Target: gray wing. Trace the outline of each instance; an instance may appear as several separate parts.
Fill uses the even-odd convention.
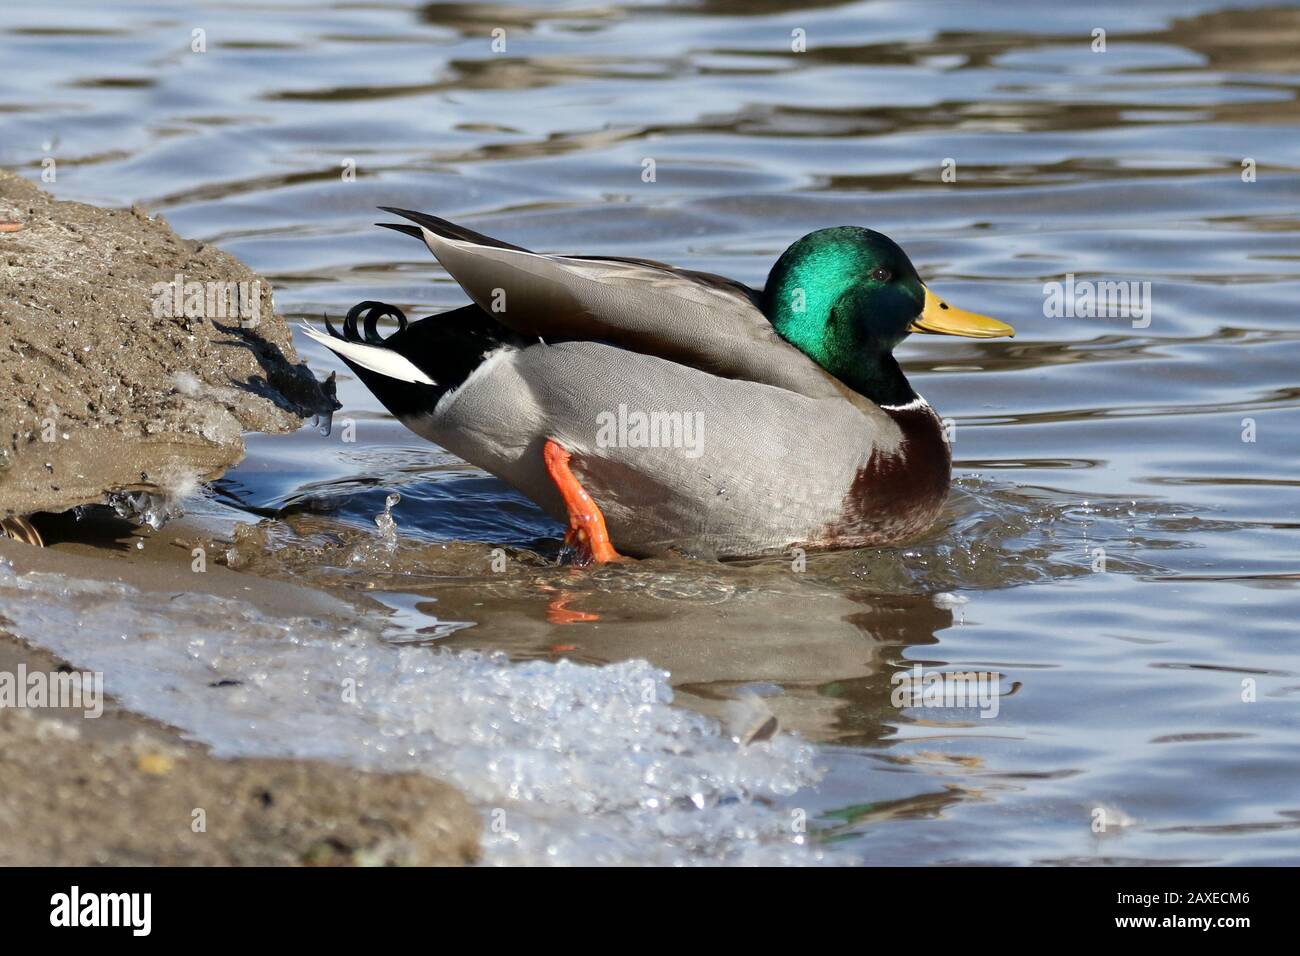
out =
[[[844,398],[868,412],[875,408],[778,336],[755,302],[756,293],[739,283],[705,273],[678,270],[647,260],[540,255],[423,213],[384,207],[417,223],[419,228],[401,227],[401,231],[419,234],[435,257],[480,307],[513,330],[549,341],[604,341],[638,353],[656,356],[719,376],[771,385],[806,396]]]

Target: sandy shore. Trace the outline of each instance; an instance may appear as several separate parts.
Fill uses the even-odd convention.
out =
[[[80,711],[0,709],[0,773],[6,784],[0,807],[0,865],[457,865],[476,859],[480,820],[461,794],[448,785],[417,774],[369,774],[318,761],[269,759],[217,759],[169,729],[122,710],[109,701],[101,717],[87,720]],[[0,670],[53,671],[66,664],[9,638],[0,638]]]

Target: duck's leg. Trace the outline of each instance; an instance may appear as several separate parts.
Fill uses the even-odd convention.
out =
[[[567,509],[569,528],[566,534],[566,543],[577,548],[579,553],[579,564],[600,563],[627,560],[612,547],[602,512],[569,468],[570,453],[552,439],[547,439],[543,451],[544,462],[549,476],[561,494]]]

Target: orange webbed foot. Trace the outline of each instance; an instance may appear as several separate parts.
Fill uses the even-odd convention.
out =
[[[548,475],[559,490],[568,512],[568,530],[565,537],[566,544],[577,549],[577,562],[581,567],[593,562],[602,563],[628,560],[614,549],[607,530],[603,514],[589,494],[574,475],[569,464],[572,455],[552,439],[548,439],[544,445],[543,456]]]

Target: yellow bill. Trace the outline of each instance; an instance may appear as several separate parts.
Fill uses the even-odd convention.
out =
[[[952,335],[977,338],[1014,337],[1014,328],[996,319],[952,307],[938,297],[926,287],[923,309],[919,317],[912,322],[909,331],[915,332]]]

